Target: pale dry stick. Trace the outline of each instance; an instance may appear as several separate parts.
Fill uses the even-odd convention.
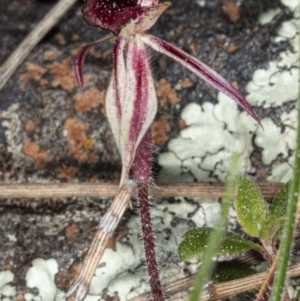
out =
[[[25,59],[31,51],[41,40],[58,22],[65,14],[78,0],[59,0],[56,4],[34,28],[8,58],[0,68],[0,90],[4,87],[6,83],[18,67]]]
[[[235,280],[221,283],[217,284],[213,284],[209,285],[200,296],[199,301],[213,301],[222,299],[230,297],[251,290],[259,288],[263,284],[264,280],[267,276],[268,272],[262,272],[257,274]],[[194,284],[195,276],[191,276],[176,281],[168,285],[163,288],[165,296],[168,297],[168,300],[175,301],[187,301],[190,296],[185,296],[173,299],[170,298],[171,296],[181,292],[187,291]],[[296,277],[300,275],[300,263],[291,266],[288,270],[288,277],[291,278]],[[129,300],[131,301],[149,301],[146,294],[143,294]]]
[[[120,189],[116,197],[108,210],[101,220],[97,228],[97,231],[93,239],[92,243],[88,252],[84,260],[83,266],[78,277],[72,286],[69,290],[66,296],[68,300],[83,300],[85,297],[89,289],[90,283],[101,258],[104,252],[107,245],[108,241],[119,223],[130,200],[131,195],[135,185],[133,181],[128,180]]]
[[[270,295],[270,291],[272,286],[272,283],[274,279],[274,275],[278,261],[280,252],[277,251],[275,258],[273,260],[271,267],[269,268],[267,276],[265,278],[263,283],[260,288],[259,292],[256,297],[256,299],[255,301],[267,300],[269,295]]]
[[[50,183],[44,184],[0,184],[0,199],[21,199],[36,198],[40,199],[51,198],[53,199],[58,198],[85,197],[112,197],[116,196],[119,190],[118,184],[106,183]],[[177,183],[161,184],[158,186],[151,188],[151,195],[158,197],[186,197],[190,198],[201,197],[205,197],[220,198],[224,196],[224,191],[225,187],[223,183],[210,183],[200,182],[198,183]],[[261,182],[256,184],[260,189],[265,199],[273,199],[282,185],[281,183],[275,183]],[[5,205],[5,200],[0,201],[0,205]]]

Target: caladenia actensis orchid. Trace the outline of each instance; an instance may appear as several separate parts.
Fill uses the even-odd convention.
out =
[[[84,18],[90,26],[97,26],[112,33],[102,39],[84,46],[79,52],[76,58],[75,65],[76,76],[81,90],[83,90],[83,68],[84,60],[89,50],[95,45],[116,36],[116,40],[113,51],[113,67],[112,74],[105,100],[107,115],[122,161],[122,171],[120,183],[120,190],[130,182],[131,170],[137,193],[138,205],[140,214],[146,262],[152,296],[155,301],[160,301],[164,299],[159,278],[150,213],[149,194],[151,171],[152,142],[151,125],[155,117],[157,109],[157,100],[147,52],[147,47],[154,49],[172,58],[177,61],[214,87],[228,96],[236,102],[244,109],[259,123],[259,119],[243,96],[228,82],[207,66],[188,54],[160,39],[144,33],[154,25],[162,13],[170,6],[170,2],[158,3],[158,0],[85,0],[83,11]],[[66,295],[76,300],[83,300],[88,291],[89,279],[80,276]],[[105,215],[98,228],[112,234],[117,224],[113,211]],[[87,257],[91,258],[97,247],[93,244],[94,251],[89,253]]]

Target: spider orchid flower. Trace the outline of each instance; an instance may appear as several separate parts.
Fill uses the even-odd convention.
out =
[[[105,100],[107,115],[122,161],[122,171],[120,187],[128,180],[131,169],[136,182],[146,261],[152,295],[155,301],[164,301],[159,277],[155,253],[154,240],[150,215],[149,194],[149,186],[151,165],[152,141],[150,126],[154,119],[157,111],[157,100],[147,52],[147,46],[172,58],[193,72],[211,85],[231,98],[244,109],[259,123],[259,119],[243,96],[233,86],[214,71],[200,61],[172,45],[156,37],[144,33],[152,27],[163,12],[170,6],[171,2],[158,3],[158,0],[85,0],[83,8],[84,18],[89,25],[98,27],[110,31],[109,35],[99,40],[86,45],[79,52],[75,61],[75,72],[79,87],[83,92],[83,67],[85,58],[91,48],[95,45],[116,36],[113,52],[113,69]],[[76,300],[82,300],[86,293],[85,289],[82,289],[78,281],[78,291]],[[76,284],[68,295],[74,293],[77,288]],[[110,231],[115,230],[104,223]]]
[[[100,40],[91,43],[83,47],[76,56],[75,67],[76,77],[80,87],[83,91],[83,68],[84,60],[89,50],[95,45],[114,36],[117,36],[113,52],[114,61],[112,74],[105,101],[108,119],[121,156],[123,168],[121,179],[121,185],[126,179],[133,164],[137,148],[149,128],[156,114],[157,108],[157,100],[146,48],[150,47],[172,58],[177,61],[214,87],[228,96],[236,102],[252,116],[256,121],[260,123],[257,116],[243,96],[228,82],[210,68],[198,60],[174,46],[156,37],[144,33],[152,27],[163,12],[171,5],[170,1],[158,4],[158,0],[85,0],[83,11],[84,18],[89,25],[99,27],[113,33]]]

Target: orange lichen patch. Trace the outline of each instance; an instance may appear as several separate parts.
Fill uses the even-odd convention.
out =
[[[79,51],[85,44],[80,44],[80,47],[70,50],[70,52],[71,56],[75,58]]]
[[[88,111],[99,106],[100,104],[104,104],[105,96],[105,91],[100,92],[97,88],[93,87],[92,87],[86,91],[85,90],[85,94],[78,94],[74,97],[76,101],[75,104],[75,109],[77,112],[81,112]]]
[[[231,82],[231,83],[234,88],[238,89],[238,85],[237,81],[233,81],[235,82]]]
[[[163,144],[167,139],[167,132],[170,131],[170,126],[168,122],[169,117],[167,116],[156,121],[152,124],[152,128],[153,136],[152,138],[155,145]]]
[[[15,298],[16,301],[24,301],[25,299],[26,298],[22,295],[17,295]]]
[[[37,124],[38,124],[38,121],[27,121],[25,126],[26,130],[30,132],[34,130],[35,129]]]
[[[226,36],[224,35],[219,35],[221,36],[217,36],[216,40],[217,42],[217,46],[219,47],[223,47],[225,43],[226,39]]]
[[[123,235],[123,231],[125,231],[124,227],[123,229],[121,228],[122,229],[118,229],[116,233],[115,233],[113,237],[111,237],[107,244],[107,247],[105,248],[114,249],[115,247],[116,242],[118,242]]]
[[[71,42],[72,40],[73,42],[78,40],[79,39],[79,35],[77,34],[72,34],[71,38]]]
[[[36,169],[41,168],[47,163],[49,151],[41,151],[39,146],[28,139],[26,139],[24,143],[23,150],[24,154],[33,158],[36,160],[35,167]]]
[[[63,270],[59,270],[58,273],[55,274],[55,283],[58,289],[59,288],[61,290],[65,290],[66,287],[69,287],[70,283],[69,282],[69,271]]]
[[[94,175],[89,179],[89,183],[95,183],[99,178],[99,176],[98,175]]]
[[[182,32],[183,28],[184,28],[182,24],[181,24],[177,26],[175,30],[175,31],[179,36]]]
[[[187,125],[186,124],[184,120],[183,119],[179,119],[178,123],[179,129],[182,129],[186,128]]]
[[[84,124],[79,122],[75,119],[73,118],[69,118],[68,120],[67,118],[64,128],[68,131],[67,138],[68,140],[71,153],[76,154],[78,149],[84,148],[86,140],[87,140],[86,132],[89,128],[89,124],[85,123]]]
[[[107,244],[106,248],[111,249],[112,249],[116,246],[115,245],[116,242],[114,238],[110,238]]]
[[[105,51],[104,52],[100,50],[97,50],[97,48],[92,48],[90,52],[89,51],[90,55],[91,55],[97,58],[110,59],[111,59],[113,52],[113,47],[112,47],[110,48],[109,48]]]
[[[236,1],[230,0],[224,0],[223,3],[223,12],[228,19],[232,22],[234,23],[238,21],[240,18],[241,17],[240,8],[235,2]]]
[[[96,154],[92,153],[88,154],[87,155],[87,161],[88,161],[92,163],[96,163],[98,160],[98,156]]]
[[[60,45],[66,45],[66,41],[64,37],[61,33],[59,33],[55,35],[55,39],[57,40]]]
[[[14,265],[13,261],[9,260],[9,262],[5,263],[4,267],[6,271],[7,270],[12,270]]]
[[[189,50],[190,48],[191,55],[196,56],[197,54],[196,48],[196,44],[195,43],[191,43],[193,44],[189,45]]]
[[[239,46],[234,43],[230,43],[227,48],[226,50],[228,53],[232,53],[236,51],[241,47]]]
[[[67,275],[67,277],[61,279],[67,279],[68,282],[67,287],[71,287],[70,286],[78,277],[83,266],[83,259],[81,258],[79,258],[75,260],[72,265],[68,270]],[[58,288],[60,284],[58,281],[60,279],[57,277],[60,273],[60,272],[56,274],[55,279],[55,283],[56,281]],[[63,289],[65,290],[66,285]]]
[[[59,169],[57,177],[61,179],[65,179],[69,182],[73,180],[75,176],[78,171],[78,168],[76,167],[69,166],[71,167],[64,165]]]
[[[31,80],[33,79],[39,82],[40,85],[44,85],[48,83],[48,81],[47,80],[42,78],[42,77],[45,73],[48,70],[38,65],[28,62],[25,63],[25,64],[27,71],[27,72],[22,74],[20,77],[20,78],[22,82],[21,88],[24,89],[25,85]]]
[[[43,55],[44,59],[47,60],[54,58],[55,58],[61,55],[61,51],[55,50],[48,50],[50,51],[45,51]]]
[[[101,58],[103,56],[103,52],[100,50],[95,49],[97,48],[92,48],[89,52],[89,54],[97,58]]]
[[[65,90],[70,91],[76,87],[77,87],[77,84],[73,68],[73,62],[71,57],[70,57],[66,59],[61,63],[55,62],[50,66],[51,70],[51,74],[55,75],[54,76],[54,79],[51,86],[56,87],[60,86]],[[87,82],[90,76],[86,75],[84,77],[84,81]]]
[[[73,224],[72,224],[66,228],[66,237],[69,238],[78,233],[79,231],[79,229],[77,225]]]
[[[8,264],[4,265],[5,270],[12,270],[13,267],[12,264]]]
[[[158,86],[156,90],[157,94],[158,97],[160,98],[162,106],[166,106],[167,101],[169,101],[169,104],[170,102],[173,108],[180,100],[177,96],[176,90],[171,88],[170,82],[165,79],[161,79],[158,84]]]
[[[89,124],[85,123],[81,123],[75,119],[71,118],[70,118],[66,120],[64,127],[67,131],[68,148],[70,153],[74,156],[80,161],[88,161],[92,163],[94,163],[98,160],[97,155],[86,152],[86,142],[88,138],[87,137],[86,132],[89,128]]]
[[[189,78],[185,78],[181,83],[182,88],[188,88],[192,86],[192,83]]]

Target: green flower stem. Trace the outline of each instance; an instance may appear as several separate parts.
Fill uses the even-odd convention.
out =
[[[298,121],[296,137],[295,162],[294,162],[293,175],[290,188],[289,195],[286,212],[286,217],[284,225],[281,244],[280,249],[279,261],[276,269],[272,292],[270,297],[270,301],[280,301],[282,295],[284,284],[286,278],[286,274],[292,242],[293,241],[294,225],[296,221],[295,213],[297,208],[297,204],[299,191],[300,179],[300,88],[299,86],[298,111]],[[300,68],[299,71],[300,74]]]
[[[225,192],[225,196],[222,201],[222,208],[221,215],[216,227],[212,233],[206,249],[205,253],[203,257],[203,261],[200,267],[195,280],[193,289],[190,296],[189,301],[198,301],[202,288],[205,283],[211,272],[212,266],[212,260],[218,250],[220,244],[223,231],[224,227],[226,223],[231,203],[232,193],[234,191],[235,183],[235,179],[233,176],[229,176],[226,185]],[[238,155],[234,154],[232,157],[232,161],[230,171],[234,175],[237,168],[238,162]]]

